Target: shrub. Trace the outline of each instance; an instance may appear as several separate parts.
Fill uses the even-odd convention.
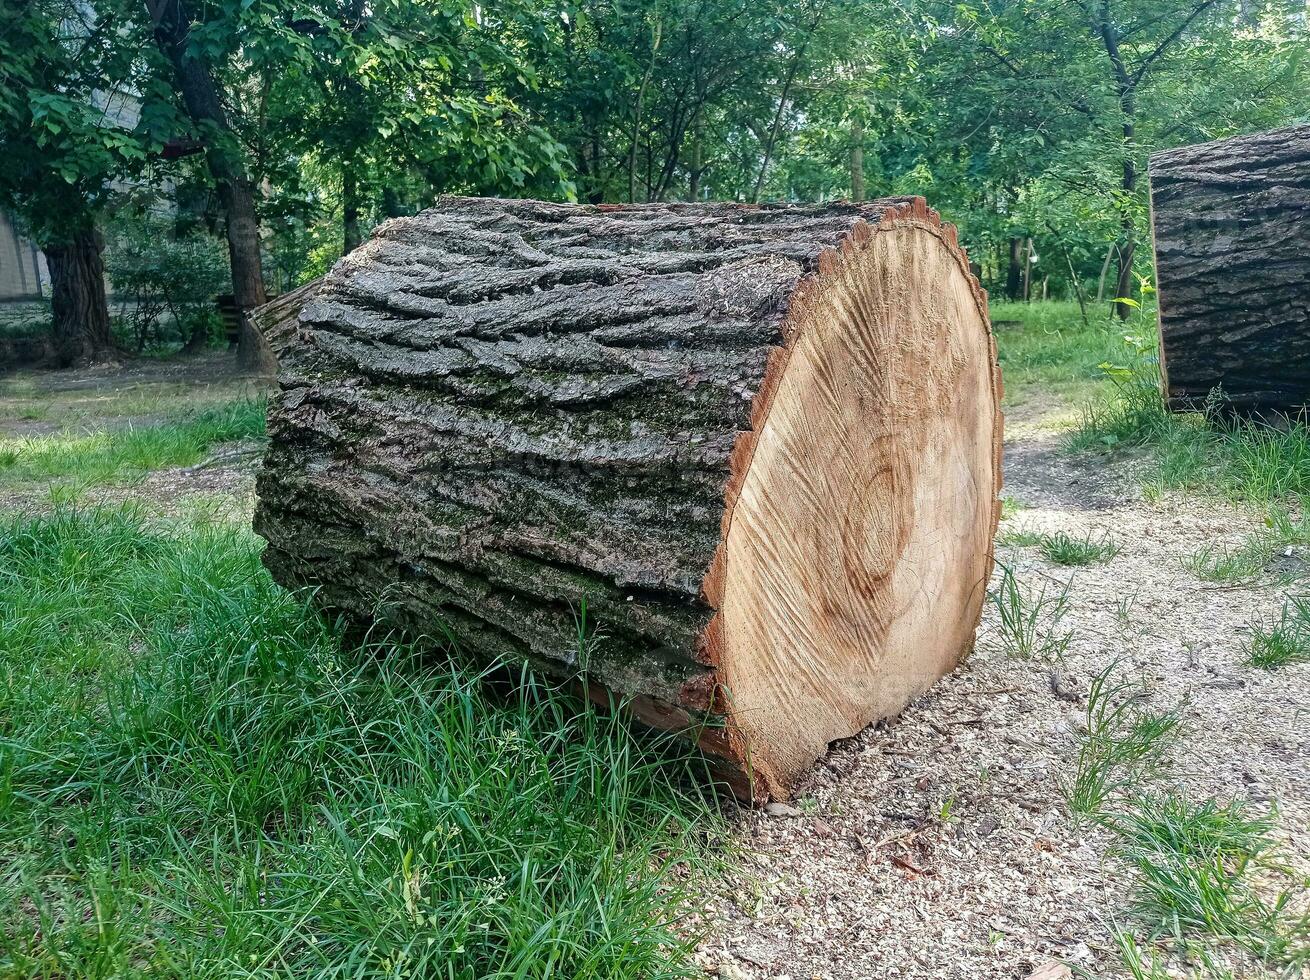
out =
[[[217,320],[215,297],[229,288],[229,274],[225,251],[219,241],[202,232],[178,234],[172,219],[153,211],[129,207],[119,211],[107,225],[106,264],[114,295],[123,310],[117,318],[119,342],[137,352],[181,342],[201,347],[214,333]]]

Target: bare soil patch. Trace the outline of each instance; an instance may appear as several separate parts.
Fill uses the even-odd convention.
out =
[[[0,437],[40,436],[86,428],[153,424],[175,416],[184,408],[201,408],[263,393],[269,389],[272,380],[240,372],[232,354],[214,351],[193,356],[164,359],[143,358],[70,370],[22,370],[0,377]]]

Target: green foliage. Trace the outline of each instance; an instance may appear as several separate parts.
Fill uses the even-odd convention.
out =
[[[443,0],[384,0],[367,4],[315,4],[299,9],[293,21],[281,3],[263,2],[209,6],[195,43],[211,48],[219,63],[236,67],[249,57],[267,96],[237,119],[239,127],[270,141],[276,152],[259,161],[279,188],[270,215],[283,230],[304,232],[327,216],[336,221],[338,249],[347,212],[358,214],[361,225],[373,224],[385,191],[397,198],[427,202],[436,192],[569,197],[572,193],[565,148],[519,102],[536,88],[542,9],[522,0],[477,9]]]
[[[696,764],[678,745],[653,746],[631,734],[621,714],[580,704],[526,673],[493,695],[479,676],[453,661],[376,641],[354,650],[299,597],[277,588],[260,565],[258,540],[245,530],[216,525],[153,527],[125,510],[65,510],[41,517],[7,516],[0,525],[0,713],[0,851],[7,872],[0,884],[0,972],[6,975],[361,976],[660,978],[690,976],[694,937],[681,917],[694,898],[689,866],[698,863],[698,836],[717,825],[704,804],[676,787]]]
[[[428,205],[438,193],[521,195],[591,201],[713,199],[823,200],[852,195],[925,194],[961,228],[986,284],[996,295],[1061,298],[1091,327],[1078,342],[1102,343],[1112,309],[1148,305],[1135,277],[1147,274],[1145,161],[1152,150],[1295,121],[1308,80],[1303,11],[1291,0],[1254,5],[1228,0],[1112,0],[1104,4],[943,2],[728,0],[641,0],[620,4],[515,0],[488,6],[437,0],[287,4],[282,0],[183,1],[189,55],[212,71],[222,98],[226,126],[190,124],[141,7],[121,0],[37,0],[6,11],[0,38],[0,125],[13,152],[0,161],[0,200],[35,224],[87,227],[124,181],[209,180],[196,156],[165,164],[159,150],[199,139],[210,154],[232,160],[261,188],[261,219],[273,232],[278,290],[308,279],[375,222]],[[1012,347],[1018,372],[1042,371],[1040,344],[1030,368]],[[105,112],[104,93],[115,93],[121,106]]]
[[[1038,590],[1020,583],[1012,569],[998,562],[1002,575],[998,586],[989,592],[989,599],[997,613],[998,628],[1003,648],[1007,655],[1023,659],[1058,659],[1066,650],[1071,640],[1072,632],[1060,630],[1060,625],[1068,610],[1068,583],[1056,589],[1044,582]]]
[[[49,301],[41,301],[7,304],[0,306],[0,338],[34,337],[49,334],[51,329],[51,310]]]
[[[1070,437],[1069,444],[1073,451],[1141,445],[1165,439],[1175,429],[1175,420],[1164,406],[1156,339],[1134,335],[1122,336],[1119,358],[1102,362],[1097,368],[1111,384],[1111,390],[1084,408],[1080,423]]]
[[[178,232],[177,222],[147,206],[121,208],[107,224],[105,265],[117,299],[125,304],[131,329],[131,346],[138,352],[177,341],[184,342],[195,332],[208,333],[214,324],[216,296],[231,289],[226,250],[217,240],[201,231]]]
[[[0,206],[18,215],[22,225],[40,242],[60,242],[92,226],[99,211],[117,195],[113,182],[139,178],[147,171],[151,154],[162,146],[164,117],[130,121],[128,91],[156,91],[158,81],[145,72],[140,53],[142,23],[117,18],[113,1],[74,3],[67,0],[33,0],[0,8],[0,144],[5,148],[0,163]]]

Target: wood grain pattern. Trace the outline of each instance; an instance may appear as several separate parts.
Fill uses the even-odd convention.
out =
[[[1213,389],[1222,388],[1226,406],[1243,413],[1299,412],[1310,404],[1310,126],[1298,126],[1157,153],[1150,162],[1152,213],[1159,298],[1162,367],[1170,406],[1183,409],[1201,407]]]
[[[919,198],[819,207],[712,205],[590,206],[451,198],[429,213],[389,223],[307,294],[292,331],[286,303],[263,321],[294,340],[284,346],[255,523],[269,543],[264,559],[280,582],[317,587],[321,602],[354,618],[432,634],[448,629],[466,649],[488,658],[519,656],[559,673],[584,669],[594,681],[630,697],[633,713],[653,726],[692,732],[741,795],[780,797],[829,742],[896,711],[966,654],[982,607],[1000,478],[999,380],[983,297],[949,228]],[[580,665],[576,614],[583,605],[600,634]]]

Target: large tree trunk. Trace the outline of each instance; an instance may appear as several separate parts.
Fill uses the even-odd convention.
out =
[[[1000,478],[999,382],[983,295],[949,226],[917,198],[817,207],[716,205],[578,206],[451,198],[432,211],[390,222],[318,284],[260,316],[280,350],[280,393],[270,408],[270,444],[260,477],[256,529],[269,540],[264,560],[281,583],[316,586],[319,601],[350,616],[443,637],[487,658],[519,657],[628,695],[633,712],[649,725],[692,732],[739,794],[786,796],[795,778],[833,741],[900,710],[970,650],[989,575]]]
[[[1310,405],[1310,126],[1300,126],[1163,152],[1151,157],[1150,175],[1161,338],[1161,364],[1168,400],[1175,409],[1202,406],[1213,390],[1220,387],[1227,407],[1243,413],[1299,412]]]
[[[64,240],[43,245],[51,280],[52,320],[56,363],[63,367],[84,366],[104,359],[113,353],[109,320],[101,242],[93,226],[78,232]]]
[[[190,24],[197,19],[190,5],[182,0],[145,0],[154,25],[157,44],[173,66],[179,92],[192,120],[206,136],[206,159],[224,209],[234,296],[240,319],[238,365],[251,372],[270,373],[276,370],[276,362],[258,330],[253,325],[248,314],[266,301],[254,191],[227,120],[210,65],[199,51],[191,50],[188,39]]]

